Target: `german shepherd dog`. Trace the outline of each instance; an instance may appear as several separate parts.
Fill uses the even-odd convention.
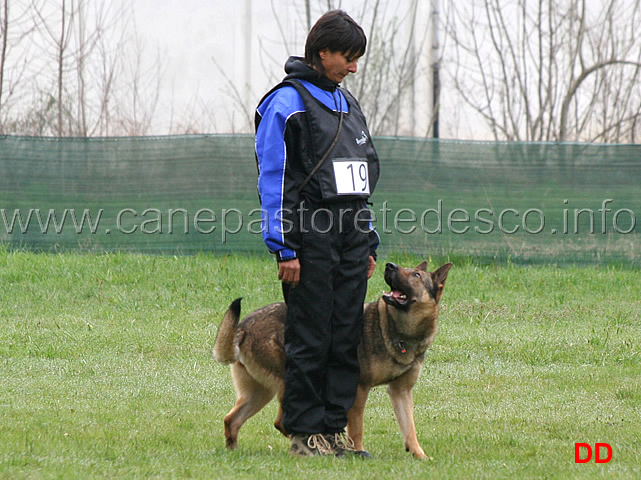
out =
[[[406,450],[421,459],[427,458],[418,441],[414,422],[412,389],[418,378],[426,351],[430,346],[437,332],[437,320],[440,301],[451,262],[432,272],[427,272],[427,261],[414,268],[402,268],[390,262],[386,265],[384,279],[391,289],[378,300],[364,305],[364,321],[358,355],[361,370],[356,399],[348,414],[347,434],[353,439],[356,450],[362,451],[364,407],[371,387],[385,384],[405,443]],[[250,313],[240,324],[240,298],[230,305],[220,325],[213,350],[215,361],[231,365],[231,372],[237,395],[236,404],[224,418],[226,445],[231,450],[237,446],[239,430],[246,420],[258,412],[276,395],[281,405],[274,426],[287,437],[281,422],[285,367],[284,330],[287,306],[283,303],[274,303]]]

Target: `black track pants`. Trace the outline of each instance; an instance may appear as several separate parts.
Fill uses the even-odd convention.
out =
[[[366,294],[369,247],[367,233],[363,232],[365,223],[355,225],[354,218],[358,209],[358,202],[329,206],[322,210],[310,210],[303,215],[303,245],[298,254],[301,265],[300,283],[296,288],[284,289],[288,306],[285,334],[286,364],[285,387],[283,402],[283,426],[290,433],[335,433],[343,430],[347,423],[347,412],[354,402],[360,372],[357,355],[363,319],[363,304]]]

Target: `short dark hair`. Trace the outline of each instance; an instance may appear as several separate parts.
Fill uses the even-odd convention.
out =
[[[340,52],[348,55],[348,57],[357,58],[365,53],[367,41],[366,36],[362,28],[343,10],[330,10],[320,17],[310,31],[308,35],[305,47],[305,61],[320,72],[324,72],[321,61],[320,54],[322,50],[327,49],[331,52]]]

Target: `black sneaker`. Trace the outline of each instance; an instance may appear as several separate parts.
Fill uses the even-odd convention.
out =
[[[362,450],[356,450],[353,440],[344,432],[341,432],[333,434],[326,434],[325,438],[335,453],[336,456],[343,456],[347,454],[352,456],[356,456],[365,459],[372,458],[368,451]]]
[[[321,434],[297,434],[291,436],[291,446],[289,452],[291,455],[307,457],[308,456],[329,456],[335,453],[327,439]]]

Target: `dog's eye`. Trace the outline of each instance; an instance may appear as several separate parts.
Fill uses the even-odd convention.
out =
[[[414,272],[413,275],[418,278],[421,278],[421,276],[419,272]]]

